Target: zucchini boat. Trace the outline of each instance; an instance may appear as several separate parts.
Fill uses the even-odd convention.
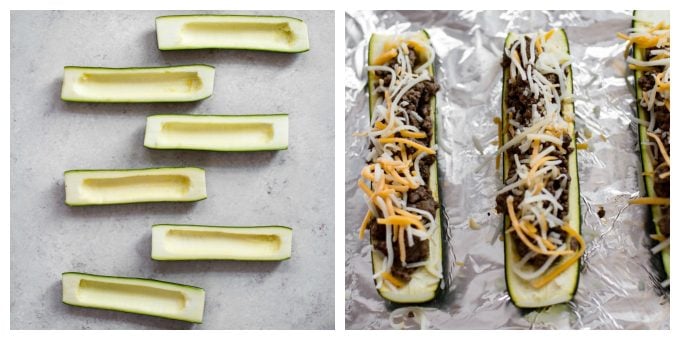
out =
[[[377,292],[385,299],[397,303],[425,303],[435,298],[442,279],[442,231],[437,172],[436,145],[436,93],[440,87],[434,82],[434,50],[431,46],[428,34],[424,31],[392,35],[373,34],[369,42],[368,57],[368,81],[370,122],[371,130],[365,133],[369,140],[368,165],[363,169],[357,186],[367,195],[368,211],[360,228],[359,237],[363,238],[367,229],[370,235],[372,264]]]
[[[144,144],[147,148],[160,149],[182,149],[220,151],[246,151],[279,150],[288,149],[288,114],[256,115],[168,115],[154,115],[147,117],[147,121]]]
[[[201,200],[207,198],[205,173],[203,169],[191,167],[179,168],[161,168],[109,170],[69,170],[64,173],[65,190],[66,194],[65,203],[72,206],[117,204],[147,202],[188,202]]]
[[[579,186],[575,140],[572,73],[568,39],[563,29],[553,29],[546,33],[523,35],[511,33],[507,36],[502,64],[503,70],[502,116],[498,153],[503,155],[502,175],[504,186],[497,194],[497,211],[504,214],[505,277],[509,295],[515,305],[522,308],[536,308],[570,301],[578,288],[580,259],[585,250],[585,243],[580,234],[581,220]]]
[[[127,68],[114,68],[71,66],[64,67],[64,76],[61,97],[63,101],[84,102],[99,102],[118,103],[133,102],[137,103],[148,102],[188,102],[201,100],[212,96],[215,73],[214,67],[207,65],[184,65],[180,66]]]
[[[103,309],[154,316],[197,323],[202,323],[205,301],[205,293],[202,288],[151,279],[105,276],[73,272],[64,272],[62,276],[63,303],[74,306]]]
[[[659,243],[651,249],[654,254],[660,253],[667,279],[661,285],[668,286],[670,282],[670,134],[670,11],[635,11],[630,35],[619,33],[620,37],[628,41],[625,53],[629,54],[629,46],[633,47],[632,56],[628,56],[627,61],[635,76],[635,89],[637,105],[640,150],[644,183],[647,196],[632,200],[631,203],[649,205],[655,232],[651,237]],[[654,101],[648,100],[655,97]]]
[[[169,225],[161,224],[152,226],[152,259],[157,260],[237,260],[260,261],[279,261],[289,259],[291,255],[292,243],[292,228],[281,226],[268,226],[246,227],[187,225]]]
[[[281,16],[220,15],[174,15],[157,17],[156,26],[158,46],[160,50],[207,49],[211,48],[220,49],[235,49],[268,51],[292,53],[304,52],[309,50],[309,42],[306,24],[301,19]]]

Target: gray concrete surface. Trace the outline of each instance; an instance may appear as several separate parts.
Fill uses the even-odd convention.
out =
[[[151,329],[155,328],[242,329],[333,328],[333,240],[334,106],[333,87],[334,17],[332,12],[276,12],[306,20],[309,28],[311,51],[298,55],[222,50],[159,52],[156,43],[154,17],[178,12],[117,11],[113,12],[11,12],[11,329]],[[116,67],[183,64],[206,63],[217,67],[214,96],[198,103],[174,104],[100,104],[66,103],[59,100],[64,65],[82,65]],[[229,153],[149,150],[142,147],[146,115],[158,113],[270,113],[285,112],[290,114],[290,146],[286,152]],[[147,277],[204,287],[207,297],[203,324],[197,325],[152,317],[68,306],[61,303],[61,272],[76,271],[107,275]],[[294,228],[292,259],[279,263],[222,262],[218,261],[162,263],[150,259],[151,225],[155,223],[186,223],[216,225],[288,225]],[[158,166],[196,166],[206,168],[209,199],[195,203],[159,203],[90,207],[69,207],[64,204],[63,170],[82,168],[129,168]]]

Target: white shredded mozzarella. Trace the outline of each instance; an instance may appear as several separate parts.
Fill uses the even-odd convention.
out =
[[[643,61],[629,56],[626,60],[629,64],[632,64],[645,67],[646,66],[669,66],[670,64],[670,58],[656,59],[658,60],[648,61]]]
[[[666,239],[658,243],[657,245],[650,249],[652,253],[652,254],[656,254],[660,252],[664,249],[670,246],[670,238],[666,238]]]

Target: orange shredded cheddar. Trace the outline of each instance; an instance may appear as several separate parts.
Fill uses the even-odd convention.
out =
[[[428,137],[426,136],[428,135],[424,132],[414,132],[407,130],[403,130],[399,132],[403,137],[410,138],[420,139]]]
[[[372,65],[382,65],[394,58],[398,55],[397,49],[393,48],[383,53],[374,59]]]
[[[428,154],[434,155],[435,151],[427,147],[413,141],[403,138],[379,138],[378,140],[379,142],[384,144],[389,143],[400,143],[408,145],[415,148]]]
[[[395,208],[395,212],[398,214],[409,217],[414,218],[418,220],[422,220],[422,216],[416,215],[412,213],[405,210],[399,208]]]
[[[404,286],[406,284],[405,283],[394,277],[391,273],[387,272],[383,272],[381,276],[392,284],[397,288],[400,288]]]
[[[544,37],[544,41],[546,41],[547,42],[552,36],[555,32],[555,28],[552,28],[551,30],[546,33]]]
[[[414,225],[419,229],[424,231],[426,230],[422,222],[419,220],[405,216],[401,216],[391,215],[390,217],[377,219],[377,224],[394,225]]]
[[[373,192],[369,189],[363,181],[364,180],[359,179],[358,182],[358,186],[363,190],[365,194],[369,197],[373,196]]]
[[[576,239],[579,244],[579,248],[578,252],[561,263],[557,266],[551,269],[547,274],[540,277],[531,282],[532,286],[537,289],[542,287],[553,280],[559,275],[566,270],[577,261],[584,254],[586,246],[585,242],[581,236],[573,229],[567,224],[562,226],[562,230],[566,232],[572,237]]]
[[[364,237],[365,230],[372,217],[373,217],[371,212],[372,211],[368,210],[362,223],[360,229],[359,234],[359,238],[361,241]]]

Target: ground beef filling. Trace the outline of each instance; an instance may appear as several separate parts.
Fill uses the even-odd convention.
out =
[[[512,119],[524,127],[531,125],[532,111],[532,105],[537,103],[537,110],[540,116],[545,116],[545,109],[542,103],[542,96],[534,98],[528,83],[517,76],[514,82],[509,81],[505,84],[507,95],[505,103],[507,107],[506,120]],[[569,208],[569,183],[571,179],[568,172],[568,156],[574,151],[571,146],[572,138],[568,135],[563,135],[562,146],[566,153],[558,149],[548,154],[562,161],[557,167],[561,173],[567,177],[567,184],[558,200],[564,209],[558,211],[555,215],[562,220],[566,218]],[[525,191],[516,189],[496,196],[496,211],[503,214],[507,213],[507,197],[513,195],[515,211],[519,211],[519,207]],[[510,233],[519,257],[523,257],[531,251],[528,246],[521,241],[516,233]],[[531,157],[531,148],[523,153],[518,146],[513,146],[506,152],[511,160],[517,155],[520,161]],[[545,255],[536,255],[526,263],[537,268],[543,265],[549,257]],[[561,187],[562,179],[554,180],[544,188],[553,194]],[[512,178],[517,172],[515,161],[509,161],[508,179]],[[548,231],[558,233],[563,241],[567,239],[567,233],[560,228],[553,228]],[[554,74],[548,74],[544,76],[553,84],[559,84],[558,76]],[[501,66],[505,69],[510,67],[511,60],[504,54]],[[577,249],[579,245],[573,238],[570,245],[571,249]],[[543,148],[549,147],[552,143],[542,143]],[[530,44],[530,39],[526,37],[528,49]],[[549,205],[549,201],[543,203],[546,209]],[[506,121],[505,132],[510,127]],[[536,245],[537,241],[531,241]],[[519,44],[517,50],[519,54]],[[510,184],[508,181],[505,185]]]
[[[654,192],[657,197],[670,197],[670,177],[660,178],[660,175],[670,170],[663,157],[660,152],[649,152],[653,159],[654,168]],[[660,138],[670,156],[670,113],[666,106],[662,104],[654,106],[655,124],[655,130]],[[638,78],[638,84],[643,91],[649,91],[655,86],[655,77],[658,73],[663,71],[662,67],[656,70],[644,72],[642,77]],[[665,237],[670,237],[670,206],[660,206],[662,216],[658,222],[659,230]],[[658,92],[656,99],[663,104],[664,100]],[[643,104],[643,108],[647,113],[647,117],[651,114]],[[660,129],[661,133],[657,133]]]
[[[399,105],[404,108],[406,112],[398,112],[395,116],[402,117],[407,114],[408,122],[427,134],[426,138],[413,139],[415,142],[429,147],[433,136],[434,127],[431,115],[431,100],[439,89],[438,85],[432,81],[424,81],[416,84],[404,94]],[[427,211],[434,217],[439,206],[435,200],[430,189],[424,185],[407,192],[407,206]],[[429,256],[429,241],[420,239],[414,235],[414,245],[409,247],[406,243],[406,264],[419,262],[427,260]],[[400,251],[397,239],[393,237],[392,246],[394,253],[394,261],[390,273],[397,279],[407,282],[411,280],[411,275],[419,268],[407,268],[400,261]],[[375,218],[368,225],[373,249],[387,256],[386,226],[378,224]],[[436,159],[434,155],[427,155],[422,158],[419,164],[420,173],[425,183],[429,183],[430,173],[430,167]],[[391,72],[377,71],[375,73],[379,80],[378,84],[388,88],[392,80]],[[409,48],[409,61],[414,69],[421,62],[413,49]],[[384,65],[393,69],[397,68],[397,59],[394,58]],[[412,155],[416,152],[415,148],[407,147],[407,152]],[[402,137],[400,133],[396,133],[396,137]]]

